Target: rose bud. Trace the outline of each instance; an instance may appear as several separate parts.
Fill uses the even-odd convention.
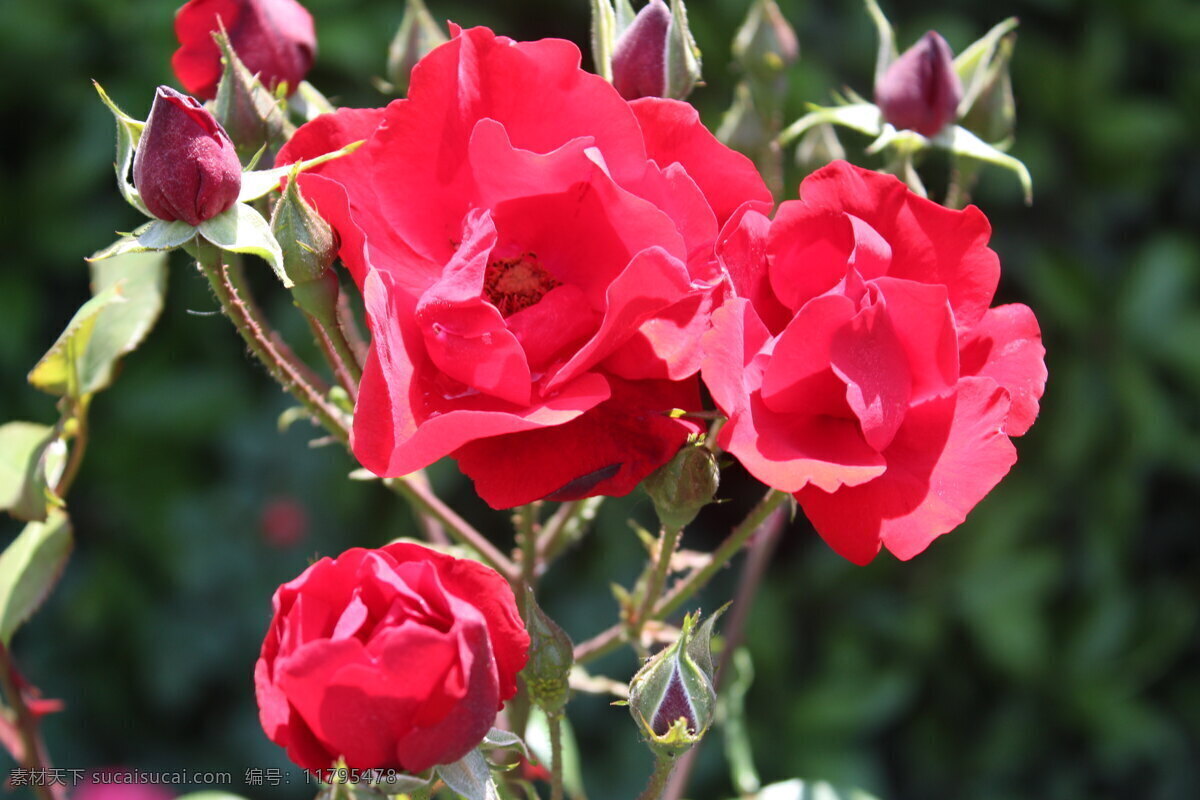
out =
[[[700,79],[700,68],[698,52],[687,24],[682,2],[675,0],[670,8],[661,0],[651,0],[640,11],[616,41],[612,58],[613,85],[624,98],[632,100],[644,97],[661,97],[684,99]]]
[[[573,662],[573,645],[566,632],[546,614],[537,603],[532,591],[526,586],[524,601],[526,625],[530,635],[529,663],[521,675],[529,695],[534,704],[551,716],[561,712],[569,697],[569,675]]]
[[[910,129],[928,137],[934,136],[953,120],[963,93],[961,83],[954,69],[952,52],[948,44],[938,33],[930,31],[889,66],[875,87],[875,100],[885,120],[899,129]]]
[[[693,521],[703,507],[711,502],[717,491],[719,480],[719,470],[714,457],[710,450],[701,445],[689,445],[680,450],[672,460],[655,471],[643,482],[643,486],[651,498],[662,526],[675,530],[680,530]]]
[[[389,47],[387,65],[387,76],[397,94],[402,95],[407,93],[411,72],[416,63],[436,47],[448,41],[446,34],[433,18],[422,0],[408,0],[399,28]]]
[[[181,46],[172,57],[172,66],[177,77],[188,91],[204,99],[214,99],[222,71],[220,53],[211,35],[224,26],[235,52],[252,74],[257,74],[264,85],[273,91],[280,83],[286,83],[288,93],[293,92],[311,68],[316,52],[316,40],[312,17],[296,0],[190,0],[176,13],[175,32]]]
[[[241,167],[233,143],[214,117],[196,99],[160,85],[137,147],[133,163],[133,180],[145,205],[155,217],[168,221],[182,220],[194,226],[225,211],[235,203],[241,187]]]
[[[663,756],[677,756],[699,741],[707,731],[714,717],[716,700],[711,644],[714,622],[724,612],[723,607],[698,626],[699,612],[685,617],[679,638],[648,661],[631,680],[629,703],[631,713],[652,750]]]
[[[526,664],[530,642],[508,584],[497,572],[474,561],[455,558],[416,544],[394,543],[379,549],[352,548],[335,559],[323,558],[274,593],[274,613],[255,670],[256,693],[264,732],[302,769],[327,770],[341,758],[350,770],[383,769],[415,773],[462,759],[485,738],[501,706],[517,692],[517,675]]]
[[[799,59],[799,46],[795,32],[785,18],[774,0],[756,0],[734,38],[733,53],[737,62],[758,81],[772,80]]]

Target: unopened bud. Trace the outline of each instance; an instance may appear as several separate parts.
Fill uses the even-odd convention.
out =
[[[147,208],[155,217],[168,221],[180,220],[194,226],[225,211],[235,203],[241,187],[241,167],[232,141],[214,117],[196,99],[160,85],[137,147],[133,163],[134,184]]]
[[[276,99],[246,67],[232,48],[225,32],[220,30],[214,37],[221,51],[224,68],[217,89],[213,112],[234,143],[240,157],[248,160],[266,146],[273,150],[284,143],[294,131],[294,127],[287,119]],[[268,160],[273,159],[273,153],[268,153]]]
[[[412,70],[418,61],[438,46],[449,40],[430,13],[422,0],[407,0],[405,11],[398,30],[389,47],[387,65],[387,76],[397,94],[406,95]]]
[[[621,33],[614,47],[612,59],[613,85],[626,100],[649,96],[685,99],[700,79],[700,56],[687,23],[686,10],[682,0],[672,0],[670,8],[661,0],[652,0],[638,12],[631,24]]]
[[[799,58],[799,45],[795,32],[785,18],[774,0],[757,0],[752,5],[746,19],[736,34],[733,45],[733,54],[738,63],[752,76],[761,83],[775,78]]]
[[[963,92],[960,80],[954,69],[952,51],[944,39],[934,31],[930,31],[889,66],[877,83],[875,89],[875,100],[885,120],[897,128],[913,130],[927,137],[934,136],[953,120]]]
[[[298,287],[323,277],[337,256],[337,239],[331,227],[305,200],[298,189],[297,175],[293,173],[289,178],[281,197],[275,206],[271,221],[271,229],[282,250],[284,274]]]
[[[685,617],[679,639],[652,657],[631,680],[629,704],[631,714],[651,748],[658,754],[672,757],[681,754],[702,738],[712,723],[716,701],[711,644],[713,624],[725,609],[721,608],[698,626],[699,612]]]
[[[526,586],[523,603],[526,628],[530,636],[529,659],[521,674],[532,702],[549,715],[557,714],[564,708],[569,696],[569,673],[574,662],[572,642],[562,628],[546,615],[538,605],[531,590]]]
[[[204,99],[213,99],[222,72],[219,51],[211,36],[223,26],[227,32],[233,48],[251,73],[257,75],[264,85],[273,91],[281,84],[286,84],[288,94],[294,92],[312,66],[316,52],[316,37],[312,18],[308,11],[295,0],[226,0],[220,3],[209,0],[191,0],[176,12],[175,31],[181,46],[172,57],[172,66],[181,83],[191,92]]]
[[[669,462],[658,469],[644,480],[643,485],[653,502],[661,523],[667,528],[675,530],[681,529],[694,520],[701,509],[712,501],[719,485],[719,470],[713,455],[706,447],[699,445],[688,445],[681,449]]]

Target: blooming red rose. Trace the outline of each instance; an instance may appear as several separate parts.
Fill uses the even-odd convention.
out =
[[[257,74],[264,85],[273,90],[280,82],[286,82],[290,92],[295,90],[311,68],[316,52],[316,40],[312,16],[297,0],[190,0],[176,12],[175,31],[180,47],[172,56],[172,67],[180,81],[189,92],[205,99],[214,99],[222,71],[220,52],[211,35],[223,25],[235,53],[252,74]]]
[[[344,110],[304,125],[279,155],[278,164],[327,152],[359,138],[368,140],[355,154],[323,165],[299,179],[304,192],[340,235],[341,256],[363,291],[372,341],[354,417],[353,452],[366,467],[382,476],[401,476],[452,454],[487,503],[499,509],[544,497],[563,501],[598,494],[623,495],[674,454],[697,425],[665,414],[672,408],[698,409],[699,342],[722,274],[713,249],[719,228],[745,201],[766,211],[771,197],[749,160],[718,143],[688,104],[654,98],[628,103],[605,80],[579,69],[580,53],[572,43],[556,40],[518,43],[481,28],[459,32],[415,66],[408,97],[379,110]]]
[[[815,527],[837,552],[857,563],[869,562],[883,545],[904,560],[922,551],[935,537],[956,527],[1016,461],[1009,437],[1023,434],[1035,419],[1046,376],[1038,322],[1026,305],[990,306],[999,278],[999,258],[987,246],[991,228],[978,208],[953,211],[911,194],[899,180],[837,162],[805,179],[799,200],[782,204],[773,221],[747,210],[727,227],[718,248],[740,296],[718,309],[705,343],[704,381],[728,419],[718,441],[763,483],[794,494]]]
[[[270,740],[286,748],[289,757],[304,769],[328,769],[340,756],[353,769],[396,769],[417,772],[462,758],[484,738],[502,704],[516,693],[516,674],[525,666],[529,641],[509,586],[495,571],[474,561],[455,558],[416,544],[395,543],[376,550],[350,549],[336,559],[322,558],[274,595],[274,614],[254,673],[261,722]]]
[[[166,86],[159,86],[132,163],[134,184],[147,208],[155,217],[168,221],[180,220],[195,226],[229,209],[237,201],[242,181],[241,166],[234,146],[226,132],[210,113],[195,99]]]

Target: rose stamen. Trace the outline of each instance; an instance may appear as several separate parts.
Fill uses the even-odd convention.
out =
[[[551,276],[549,272],[539,265],[535,253],[525,253],[516,257],[491,259],[486,268],[483,285],[483,294],[500,312],[506,318],[537,303],[551,290],[561,284]]]

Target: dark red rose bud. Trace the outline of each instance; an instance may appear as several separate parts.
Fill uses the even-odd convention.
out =
[[[188,91],[203,99],[214,99],[222,71],[219,51],[211,35],[223,25],[237,55],[252,74],[257,74],[263,85],[272,90],[285,81],[290,95],[311,69],[316,52],[316,37],[312,18],[308,11],[295,0],[190,0],[176,13],[175,32],[181,46],[172,57],[172,66],[179,80]]]
[[[936,135],[945,125],[953,120],[963,93],[961,83],[953,67],[953,54],[948,44],[938,33],[930,31],[891,64],[875,87],[875,100],[885,120],[899,129],[910,129],[928,137]]]
[[[671,22],[671,12],[663,0],[651,0],[637,14],[634,20],[618,39],[615,45],[612,61],[613,85],[624,98],[631,100],[646,96],[662,97],[667,94],[667,79],[666,66],[668,34]]]
[[[133,179],[145,205],[154,216],[167,221],[182,220],[194,226],[219,214],[231,207],[237,199],[241,185],[241,166],[230,138],[209,112],[196,99],[160,85],[136,151],[133,164]]]

